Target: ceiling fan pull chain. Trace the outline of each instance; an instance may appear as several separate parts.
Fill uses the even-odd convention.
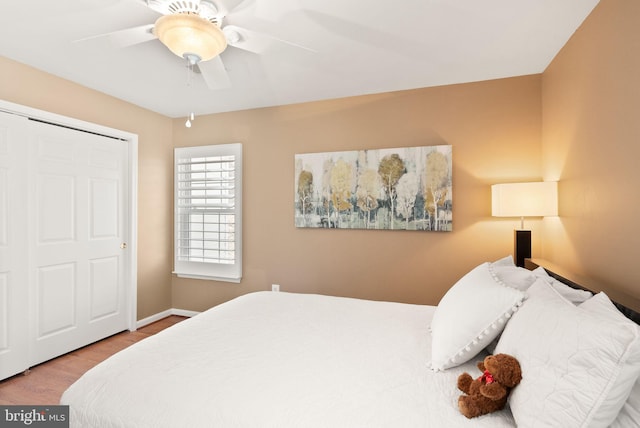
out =
[[[191,87],[191,82],[193,70],[193,66],[191,62],[188,57],[185,58],[187,65],[186,69],[187,75],[187,80],[186,78],[187,86],[187,87]]]
[[[199,62],[197,58],[192,55],[185,55],[185,59],[187,63],[186,71],[187,73],[187,86],[189,89],[192,85],[192,81],[194,73],[194,66]],[[184,125],[188,128],[190,128],[195,117],[193,112],[191,112]]]

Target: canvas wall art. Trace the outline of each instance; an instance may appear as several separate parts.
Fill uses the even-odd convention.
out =
[[[295,223],[297,227],[307,228],[373,229],[390,230],[452,231],[452,146],[448,145],[300,154],[295,154]]]

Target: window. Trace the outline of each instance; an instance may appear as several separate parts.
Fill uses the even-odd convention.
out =
[[[176,148],[174,155],[174,171],[175,179],[174,198],[175,214],[174,273],[181,277],[208,279],[233,282],[240,282],[242,274],[242,228],[241,224],[242,212],[242,144],[226,144],[183,148]]]

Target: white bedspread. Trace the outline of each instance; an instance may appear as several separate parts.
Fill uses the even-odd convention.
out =
[[[90,370],[64,393],[60,403],[70,405],[71,427],[186,427],[249,428],[284,427],[308,428],[317,427],[398,427],[512,427],[516,425],[508,410],[468,420],[458,412],[456,380],[460,372],[467,371],[474,377],[481,375],[474,364],[482,355],[462,367],[436,373],[429,369],[430,337],[428,329],[435,307],[291,293],[257,292],[240,297],[178,324],[128,348]]]

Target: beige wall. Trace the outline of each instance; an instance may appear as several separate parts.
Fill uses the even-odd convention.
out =
[[[139,222],[139,319],[172,307],[198,311],[248,291],[268,289],[276,281],[285,290],[434,304],[454,281],[479,262],[497,258],[512,251],[512,231],[518,221],[490,218],[490,187],[493,182],[545,179],[560,179],[560,218],[527,222],[534,232],[534,256],[542,256],[580,274],[598,278],[639,298],[639,273],[633,268],[640,238],[634,227],[640,213],[640,203],[635,187],[639,181],[640,89],[636,79],[640,74],[640,31],[635,23],[640,22],[640,3],[634,0],[603,0],[542,75],[367,96],[198,117],[189,131],[181,119],[175,121],[0,57],[0,99],[136,133],[140,137]],[[293,160],[295,153],[451,143],[454,163],[454,232],[444,233],[296,229],[293,224]],[[171,276],[172,146],[199,145],[242,141],[245,155],[244,200],[244,277],[241,285],[180,279]]]
[[[139,138],[139,171],[138,190],[139,196],[138,251],[138,318],[142,319],[171,307],[171,282],[170,267],[172,263],[172,191],[173,187],[172,168],[172,121],[163,116],[12,61],[0,56],[0,99],[7,101],[137,134]]]
[[[174,121],[174,144],[180,146],[241,142],[244,150],[244,252],[244,275],[241,285],[174,278],[172,298],[174,307],[199,311],[246,292],[270,289],[270,284],[279,283],[283,291],[306,292],[417,303],[436,304],[447,289],[463,274],[478,263],[508,255],[512,250],[512,229],[520,223],[516,220],[496,221],[490,217],[490,184],[500,181],[540,180],[541,80],[539,75],[469,84],[449,86],[199,117],[190,130],[183,126],[184,119]],[[448,144],[453,145],[453,176],[454,232],[421,232],[297,229],[294,225],[294,154],[300,153],[397,147]],[[534,229],[534,251],[539,251],[537,221],[529,223]]]
[[[307,104],[198,117],[190,131],[184,128],[183,121],[170,119],[4,58],[0,58],[0,99],[134,133],[139,136],[139,195],[138,316],[139,320],[172,307],[199,311],[248,291],[268,289],[273,282],[280,283],[283,290],[320,293],[421,303],[436,303],[452,283],[475,264],[503,256],[511,251],[514,222],[491,220],[489,183],[514,179],[535,179],[540,177],[540,76],[535,76],[394,93]],[[436,144],[453,144],[454,158],[454,232],[448,233],[324,230],[296,229],[293,225],[293,158],[295,153]],[[240,285],[172,278],[172,146],[221,143],[242,141],[245,155],[244,242],[244,279]],[[538,241],[534,240],[534,251],[538,251]]]
[[[600,281],[640,299],[640,271],[637,266],[640,249],[640,234],[637,229],[640,218],[640,74],[640,3],[636,0],[602,0],[543,74],[543,125],[542,142],[544,178],[559,180],[559,219],[545,222],[546,236],[543,252],[545,257],[574,272]]]

